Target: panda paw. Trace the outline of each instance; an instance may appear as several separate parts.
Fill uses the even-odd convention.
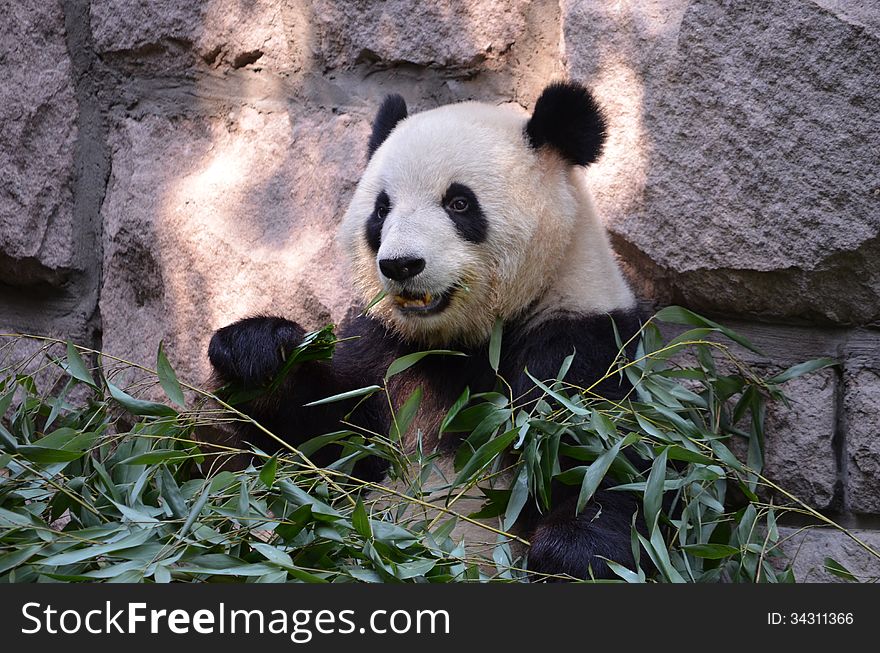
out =
[[[564,502],[539,521],[531,536],[527,567],[529,571],[555,576],[566,576],[578,579],[609,579],[617,577],[607,565],[606,560],[611,560],[632,569],[634,564],[631,546],[631,518],[636,506],[618,505],[619,497],[608,497],[608,493],[600,493],[579,515],[575,515],[576,498]],[[610,504],[604,506],[602,499],[607,496]]]
[[[294,322],[282,318],[261,316],[243,319],[216,331],[210,341],[208,353],[209,359],[221,381],[225,383],[235,383],[247,388],[259,387],[272,379],[280,369],[285,357],[285,353],[297,346],[304,336],[304,330]]]

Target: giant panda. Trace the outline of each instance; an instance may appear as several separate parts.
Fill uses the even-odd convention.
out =
[[[585,183],[584,168],[598,159],[606,139],[606,122],[599,106],[584,85],[563,81],[544,88],[530,116],[519,107],[465,101],[410,115],[401,95],[388,95],[377,112],[368,145],[368,162],[342,221],[339,241],[348,256],[354,282],[364,306],[382,291],[387,297],[365,312],[352,312],[337,333],[342,340],[331,362],[307,362],[294,370],[273,397],[251,403],[247,409],[257,421],[294,444],[339,428],[353,404],[337,403],[306,407],[311,401],[379,383],[391,361],[406,354],[427,349],[454,349],[467,357],[428,356],[389,383],[392,404],[399,407],[417,386],[424,392],[419,411],[405,443],[412,448],[414,431],[421,430],[421,447],[453,453],[455,444],[437,437],[439,421],[466,386],[474,393],[492,390],[497,378],[486,351],[497,318],[503,320],[503,344],[499,372],[517,397],[535,388],[525,369],[537,378],[555,378],[564,358],[576,352],[566,380],[585,388],[605,375],[619,351],[614,328],[625,342],[641,328],[635,300],[619,269]],[[537,572],[581,578],[610,576],[606,558],[632,567],[631,524],[638,507],[631,495],[601,488],[580,515],[575,512],[576,492],[554,489],[554,508],[547,514],[526,510],[516,527],[529,539],[528,568]],[[243,319],[216,331],[209,344],[209,358],[221,382],[255,389],[276,375],[287,352],[302,340],[304,329],[283,317],[261,316]],[[391,417],[385,396],[373,396],[348,419],[368,432],[389,433]],[[603,381],[595,390],[607,398],[620,398],[626,390],[617,377]],[[379,459],[368,459],[356,470],[360,476],[379,478],[384,472]],[[247,439],[270,447],[252,432]]]

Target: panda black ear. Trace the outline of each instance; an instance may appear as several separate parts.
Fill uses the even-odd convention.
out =
[[[369,141],[368,150],[370,158],[374,153],[390,134],[396,125],[408,115],[407,108],[404,98],[398,94],[392,94],[385,97],[375,118],[373,124],[372,133]]]
[[[599,158],[607,136],[606,130],[607,126],[603,112],[587,88],[575,82],[557,82],[545,88],[535,105],[533,113],[526,126],[526,133],[530,143],[536,149],[546,145],[552,147],[567,161],[573,165],[587,166]]]

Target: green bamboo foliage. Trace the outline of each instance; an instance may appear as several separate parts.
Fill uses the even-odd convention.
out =
[[[462,393],[441,423],[441,437],[461,437],[452,475],[440,473],[436,454],[425,450],[416,431],[417,446],[404,451],[400,441],[410,430],[423,393],[417,390],[397,406],[389,433],[368,433],[352,423],[293,448],[280,440],[275,456],[240,445],[205,444],[202,432],[251,420],[234,407],[255,394],[230,387],[215,394],[179,381],[161,345],[155,371],[66,342],[15,335],[0,338],[0,582],[188,582],[226,580],[251,582],[520,582],[547,578],[526,572],[527,534],[514,532],[518,515],[530,502],[543,511],[553,506],[553,481],[578,487],[578,511],[584,507],[604,480],[639,498],[646,527],[631,530],[635,569],[608,561],[621,582],[793,582],[795,577],[780,548],[778,521],[790,512],[810,515],[820,524],[840,528],[762,476],[764,415],[769,401],[784,401],[784,382],[836,363],[828,359],[809,361],[774,376],[762,376],[735,355],[731,343],[754,350],[747,340],[718,324],[678,307],[669,307],[645,323],[633,359],[621,353],[607,375],[626,377],[634,388],[623,401],[610,401],[564,380],[576,350],[564,362],[556,379],[535,379],[541,398],[514,397],[501,377],[493,393]],[[265,392],[274,392],[300,361],[330,359],[336,341],[330,327],[308,334]],[[324,399],[322,403],[387,394],[387,380],[428,356],[463,354],[442,350],[409,355],[392,363],[382,383]],[[392,464],[388,483],[369,483],[352,476],[355,462],[367,455],[382,456]],[[316,467],[309,457],[331,443],[343,447],[339,460],[328,468]],[[503,347],[503,324],[497,323],[489,347],[490,364],[496,371]],[[465,523],[486,533],[481,543],[459,541],[455,527]],[[685,325],[688,329],[668,341],[662,337],[657,322]],[[838,562],[826,560],[828,570],[851,581],[856,578]],[[635,452],[651,463],[642,473],[631,464],[628,452]],[[21,360],[13,352],[36,347],[37,352]],[[871,555],[879,554],[850,534]]]

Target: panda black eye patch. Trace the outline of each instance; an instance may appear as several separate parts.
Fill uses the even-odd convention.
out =
[[[369,246],[374,252],[378,252],[381,242],[381,232],[384,221],[391,209],[391,201],[384,189],[377,197],[375,202],[373,211],[366,223],[366,239]]]
[[[469,187],[459,183],[452,183],[445,192],[442,203],[444,209],[454,224],[461,237],[470,242],[480,243],[486,240],[488,225],[475,194]]]

